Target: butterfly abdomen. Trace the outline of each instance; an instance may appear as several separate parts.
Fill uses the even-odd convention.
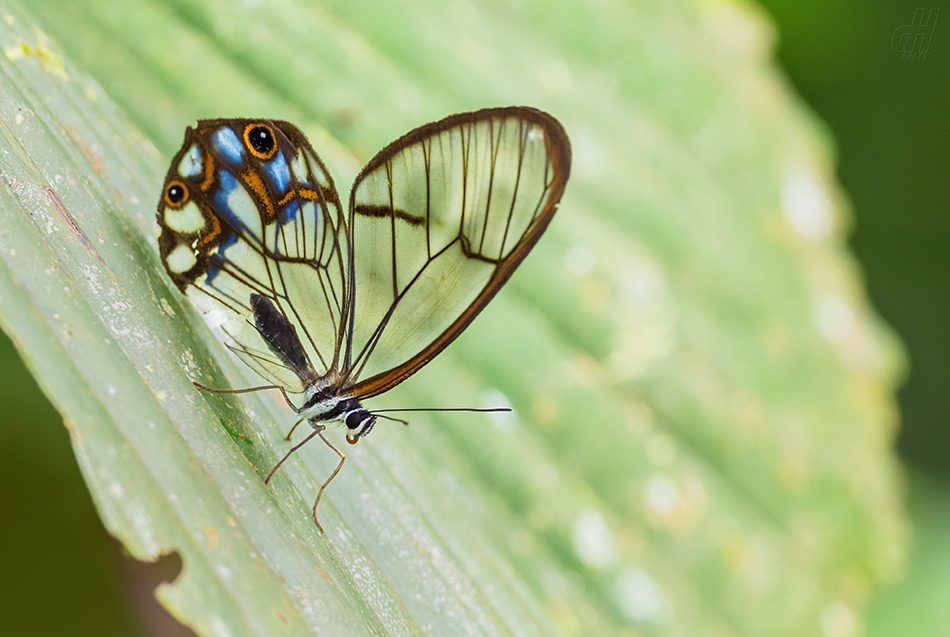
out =
[[[309,361],[305,350],[297,335],[294,325],[280,312],[271,299],[257,294],[251,294],[251,303],[255,320],[254,325],[273,353],[297,375],[306,386],[316,382],[316,375]]]

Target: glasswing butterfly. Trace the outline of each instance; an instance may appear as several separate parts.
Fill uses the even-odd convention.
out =
[[[410,131],[381,150],[357,175],[345,211],[328,171],[301,130],[286,121],[255,119],[207,119],[186,130],[184,144],[170,164],[158,209],[160,258],[173,282],[204,312],[223,312],[226,346],[271,385],[240,390],[214,390],[195,383],[201,390],[231,393],[277,389],[314,431],[277,463],[266,482],[290,454],[318,434],[341,460],[319,491],[313,506],[313,519],[322,532],[315,510],[325,488],[341,468],[345,457],[323,434],[327,421],[340,420],[348,429],[347,442],[354,443],[370,432],[381,413],[366,410],[361,401],[384,392],[411,376],[452,342],[484,308],[534,246],[553,217],[569,176],[572,149],[562,125],[549,114],[530,107],[507,107],[457,114]],[[298,409],[286,394],[303,394],[304,403]]]

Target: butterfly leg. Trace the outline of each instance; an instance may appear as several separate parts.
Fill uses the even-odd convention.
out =
[[[211,393],[234,394],[250,393],[259,391],[276,389],[280,392],[289,408],[298,414],[302,411],[296,407],[287,394],[286,390],[282,387],[277,385],[269,385],[236,390],[232,389],[217,389],[208,387],[194,381],[192,381],[193,385],[200,390]]]
[[[293,433],[296,429],[305,419],[306,418],[301,418],[293,425],[291,429],[288,433],[285,438],[285,440],[289,442]]]
[[[318,520],[316,510],[324,491],[329,484],[336,476],[342,468],[345,460],[346,456],[325,437],[323,433],[323,426],[316,433],[333,451],[337,453],[340,458],[338,465],[327,479],[321,486],[319,490],[312,509],[314,522],[321,533],[325,532]]]
[[[300,414],[301,410],[296,407],[287,394],[287,393],[283,387],[277,386],[277,387],[289,408],[295,412],[293,413]],[[289,434],[288,439],[289,441]]]
[[[268,484],[272,477],[279,468],[291,455],[308,442],[315,436],[319,434],[323,437],[321,433],[325,427],[324,425],[320,425],[316,429],[301,442],[290,449],[274,467],[265,479],[265,484]]]

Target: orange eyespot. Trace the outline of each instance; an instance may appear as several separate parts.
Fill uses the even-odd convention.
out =
[[[276,153],[277,147],[276,138],[274,133],[270,126],[259,122],[249,124],[245,127],[243,135],[245,144],[250,153],[261,160],[270,160]]]
[[[355,445],[358,441],[360,437],[359,434],[347,434],[346,439],[347,442],[352,445]]]
[[[181,180],[173,180],[167,186],[164,193],[164,198],[166,205],[174,209],[178,209],[188,201],[189,193],[187,186]]]

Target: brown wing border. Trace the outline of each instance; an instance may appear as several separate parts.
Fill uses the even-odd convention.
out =
[[[553,168],[551,191],[541,212],[523,236],[516,248],[500,262],[482,290],[460,316],[423,350],[399,366],[356,383],[345,389],[346,393],[362,399],[381,394],[410,377],[451,344],[478,315],[498,292],[538,241],[554,216],[568,180],[572,157],[570,141],[562,124],[550,114],[532,107],[522,106],[489,108],[458,114],[416,128],[386,146],[370,160],[355,179],[350,195],[349,212],[349,244],[353,250],[353,222],[355,193],[363,178],[382,165],[403,149],[424,139],[463,124],[473,124],[487,120],[517,117],[539,126],[544,132],[548,156]],[[355,270],[351,262],[350,278],[351,290],[355,289]],[[350,313],[357,309],[350,303]],[[353,318],[352,313],[348,321],[352,326]]]

